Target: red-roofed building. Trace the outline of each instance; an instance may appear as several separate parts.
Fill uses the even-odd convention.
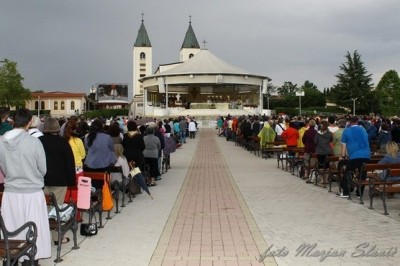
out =
[[[50,110],[51,116],[58,117],[68,117],[72,115],[77,115],[81,114],[88,109],[88,103],[90,100],[85,93],[74,93],[58,91],[54,92],[32,93],[32,100],[26,102],[26,108],[33,110]]]

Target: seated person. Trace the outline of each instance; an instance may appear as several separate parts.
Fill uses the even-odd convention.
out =
[[[389,141],[386,145],[385,150],[386,148],[386,155],[377,163],[400,163],[400,154],[398,144],[392,141]],[[380,176],[382,180],[386,179],[386,181],[400,181],[400,176],[391,176],[387,177],[387,172],[385,169],[380,175]]]

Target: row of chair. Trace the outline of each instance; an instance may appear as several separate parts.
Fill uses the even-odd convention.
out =
[[[343,178],[347,178],[346,185],[347,183],[350,192],[356,187],[359,193],[360,204],[364,204],[363,198],[362,187],[367,186],[370,200],[370,204],[369,208],[373,210],[373,201],[374,195],[378,195],[382,199],[384,214],[388,214],[386,201],[388,194],[395,193],[400,193],[400,181],[387,181],[386,178],[392,176],[400,176],[400,164],[379,164],[378,162],[382,159],[383,155],[374,152],[370,160],[363,165],[361,171],[352,172],[345,176],[346,160],[340,160],[339,156],[332,155],[325,157],[325,162],[319,165],[316,154],[311,154],[307,165],[304,158],[304,148],[292,147],[286,147],[284,142],[278,141],[267,143],[264,147],[260,147],[258,138],[253,137],[246,140],[242,138],[236,140],[235,145],[245,148],[255,155],[261,156],[264,158],[276,157],[277,163],[277,167],[287,171],[301,178],[311,180],[317,186],[322,179],[322,176],[326,176],[327,182],[329,186],[327,191],[332,192],[332,183],[338,183],[339,194],[341,191],[341,185]],[[386,171],[383,180],[379,172]],[[306,172],[310,176],[304,176]],[[311,163],[312,159],[316,163]],[[349,199],[352,198],[350,193]],[[326,187],[325,183],[322,187]]]

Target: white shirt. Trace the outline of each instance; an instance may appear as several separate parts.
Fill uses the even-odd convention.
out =
[[[189,122],[188,130],[191,131],[196,131],[196,125],[194,121],[190,121],[192,122]]]

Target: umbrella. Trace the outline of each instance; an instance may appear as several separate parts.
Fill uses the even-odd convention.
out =
[[[146,193],[153,199],[147,185],[145,178],[141,172],[139,168],[140,167],[135,167],[135,165],[133,161],[129,162],[129,164],[131,169],[129,173],[130,176],[137,181],[137,182]]]
[[[133,177],[146,193],[153,199],[153,198],[149,190],[144,177],[142,173],[138,173]]]
[[[164,136],[165,145],[163,151],[164,155],[169,155],[171,153],[175,152],[176,150],[177,145],[175,141],[172,137],[168,137]]]

